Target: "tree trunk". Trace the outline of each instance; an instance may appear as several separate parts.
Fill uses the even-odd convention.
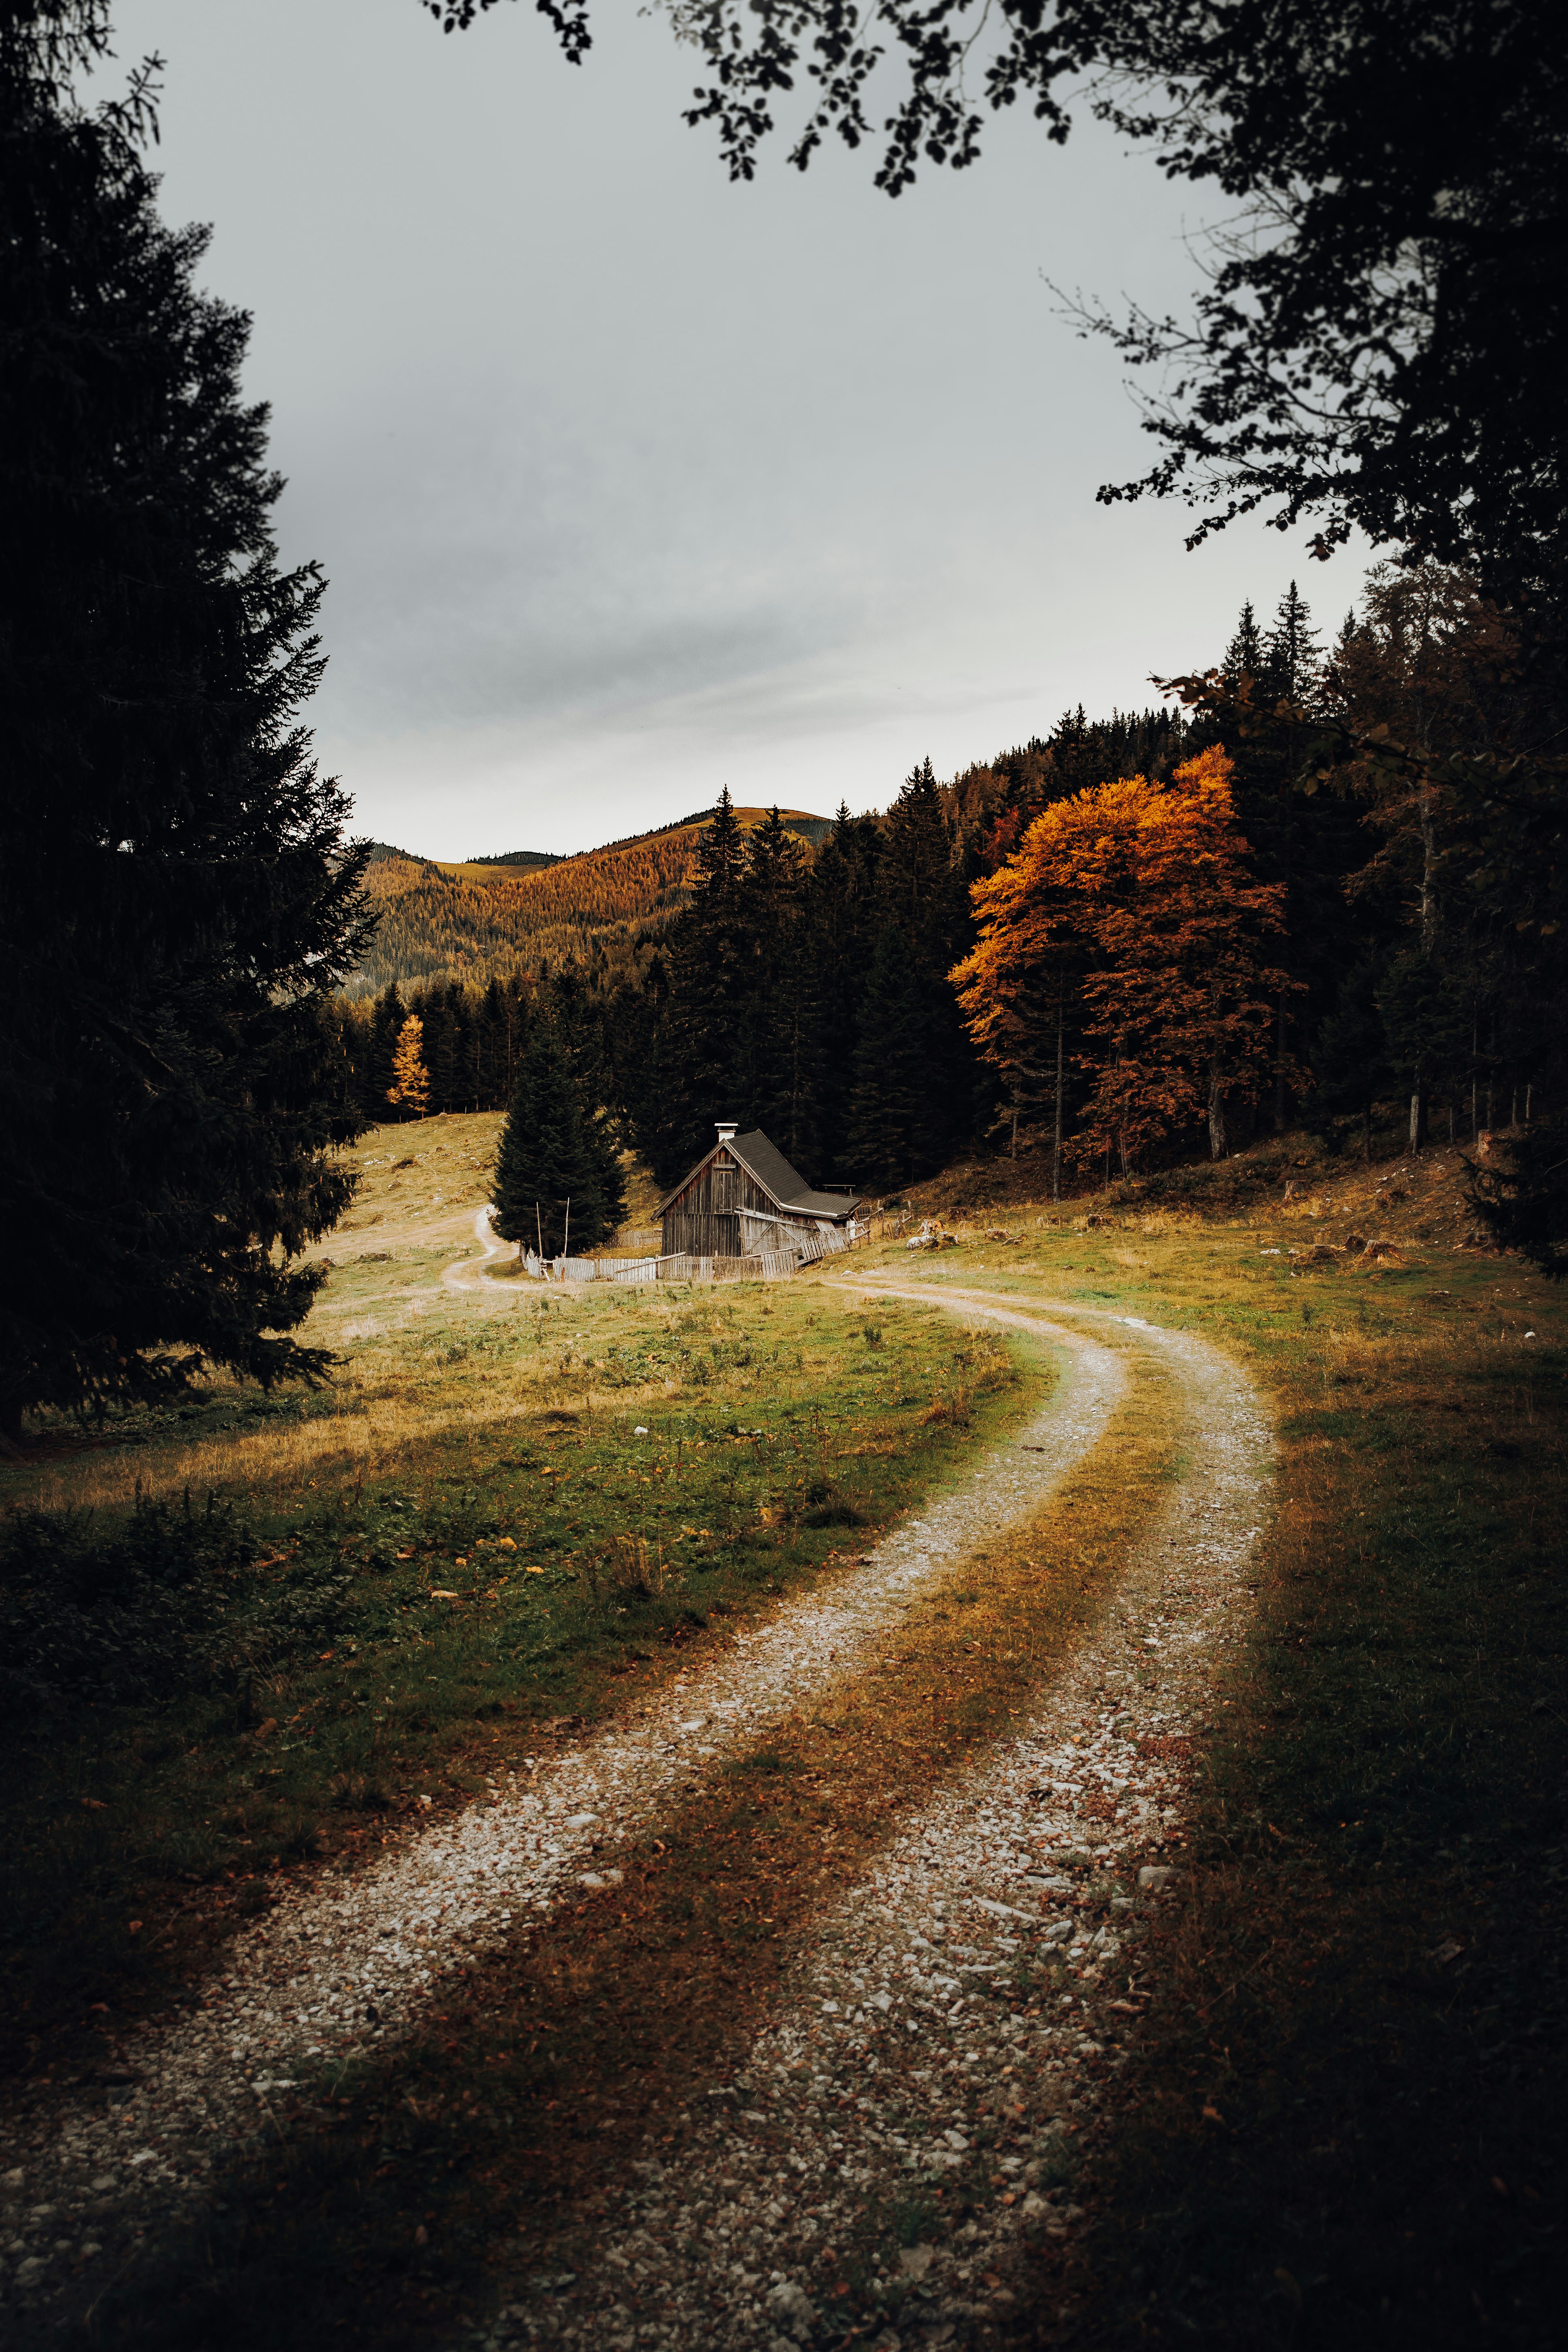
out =
[[[1423,953],[1431,955],[1436,942],[1436,908],[1435,879],[1436,859],[1436,833],[1432,787],[1429,777],[1424,775],[1418,794],[1419,822],[1423,850],[1423,866],[1419,917]]]
[[[1288,773],[1284,782],[1281,805],[1282,869],[1287,920],[1287,942],[1295,931],[1293,872],[1295,828],[1294,791],[1293,779],[1300,764],[1300,744],[1299,730],[1291,728]],[[1289,1089],[1287,1076],[1287,1045],[1288,1015],[1286,993],[1282,990],[1276,1003],[1276,1054],[1274,1125],[1276,1134],[1286,1132],[1289,1109]]]
[[[1060,1172],[1063,1138],[1064,1110],[1063,1093],[1064,1075],[1065,980],[1058,975],[1058,1014],[1057,1027],[1057,1064],[1056,1072],[1052,1202],[1060,1202]]]
[[[1369,1100],[1364,1107],[1364,1156],[1365,1163],[1370,1169],[1373,1160],[1373,1106]]]
[[[1427,1139],[1427,1097],[1425,1080],[1418,1077],[1410,1099],[1409,1135],[1409,1149],[1412,1153],[1419,1153]]]
[[[1207,1108],[1207,1118],[1211,1160],[1217,1162],[1226,1156],[1227,1139],[1225,1111],[1225,1090],[1222,1074],[1216,1061],[1211,1067]]]

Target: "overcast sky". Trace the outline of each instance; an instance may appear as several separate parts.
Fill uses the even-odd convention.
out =
[[[1195,200],[1089,124],[1061,151],[1016,110],[993,129],[977,169],[930,175],[895,203],[873,190],[868,155],[824,154],[802,178],[774,151],[757,184],[730,186],[708,133],[679,120],[697,62],[658,20],[603,0],[586,64],[569,68],[531,5],[499,8],[467,35],[445,37],[415,0],[119,0],[120,57],[165,57],[161,163],[165,216],[214,225],[205,282],[255,314],[248,388],[271,403],[284,555],[322,562],[329,673],[314,709],[321,754],[355,795],[359,828],[430,856],[584,847],[706,806],[726,782],[740,802],[879,807],[928,752],[942,774],[1029,736],[1079,699],[1094,713],[1154,699],[1146,679],[1216,659],[1244,594],[1270,609],[1293,572],[1329,629],[1358,591],[1357,562],[1311,563],[1303,542],[1254,524],[1191,556],[1175,505],[1096,506],[1096,485],[1142,471],[1151,455],[1113,352],[1075,339],[1041,279],[1179,310],[1196,276],[1184,240]]]

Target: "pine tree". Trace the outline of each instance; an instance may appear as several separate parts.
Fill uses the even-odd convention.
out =
[[[726,787],[710,824],[700,834],[692,868],[690,902],[672,925],[668,937],[669,997],[666,1013],[668,1084],[657,1099],[649,1098],[638,1139],[660,1178],[672,1181],[707,1148],[716,1117],[748,1118],[740,1064],[740,1012],[747,995],[750,957],[742,893],[747,860],[744,836]]]
[[[323,1276],[297,1263],[303,1245],[336,1223],[353,1186],[332,1150],[359,1129],[337,1091],[321,1004],[356,968],[369,932],[361,886],[367,851],[345,846],[346,799],[314,770],[298,715],[319,678],[317,572],[279,572],[268,514],[282,485],[266,467],[266,413],[240,398],[247,320],[196,289],[205,236],[163,226],[140,147],[152,128],[145,84],[90,114],[74,98],[70,78],[108,52],[107,12],[93,0],[0,13],[1,456],[7,541],[0,616],[10,787],[0,808],[1,1208],[9,1235],[0,1304],[0,1431],[15,1435],[28,1407],[89,1408],[181,1387],[205,1363],[263,1381],[317,1374],[323,1357],[292,1339]]]
[[[848,1134],[855,1079],[856,1040],[859,1031],[864,995],[879,933],[876,915],[878,873],[886,838],[876,816],[855,817],[841,804],[833,830],[816,854],[805,893],[800,960],[809,970],[815,997],[812,1050],[813,1118],[819,1174],[841,1181],[860,1180],[849,1155]]]
[[[528,1248],[542,1241],[545,1257],[593,1249],[612,1231],[616,1218],[606,1209],[600,1165],[584,1129],[577,1076],[566,1045],[554,1024],[540,1022],[523,1055],[499,1144],[492,1194],[494,1228],[501,1237]]]
[[[949,975],[974,937],[966,890],[956,868],[941,795],[929,758],[910,776],[889,813],[877,883],[878,957],[883,955],[881,935],[894,927],[902,936],[921,1010],[921,1045],[923,1081],[913,1138],[913,1174],[935,1169],[975,1123],[978,1061],[964,1030]],[[858,1065],[851,1159],[868,1133],[862,1078]]]
[[[815,973],[801,949],[807,856],[800,841],[784,824],[776,805],[750,836],[739,898],[740,966],[734,1017],[733,1071],[737,1099],[746,1106],[747,1124],[763,1128],[795,1164],[815,1160],[816,1142]]]
[[[1316,699],[1321,674],[1317,635],[1310,627],[1310,613],[1293,579],[1278,606],[1275,621],[1264,644],[1261,676],[1270,695],[1310,709]]]
[[[847,1139],[847,1161],[857,1186],[889,1189],[901,1186],[930,1167],[930,1102],[932,1075],[929,1059],[929,996],[904,929],[889,922],[879,935],[862,999]]]
[[[1222,663],[1223,671],[1228,678],[1258,677],[1263,666],[1263,644],[1253,604],[1248,599],[1241,608],[1237,630],[1226,650]]]
[[[387,1102],[411,1118],[424,1118],[428,1108],[429,1077],[423,1055],[424,1024],[418,1015],[410,1014],[402,1024],[394,1055],[392,1081],[386,1092]]]

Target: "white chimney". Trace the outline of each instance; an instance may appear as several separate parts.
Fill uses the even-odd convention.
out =
[[[717,1121],[716,1125],[720,1143],[725,1144],[732,1141],[738,1130],[738,1121]]]

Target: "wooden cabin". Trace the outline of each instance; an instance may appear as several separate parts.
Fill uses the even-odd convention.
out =
[[[688,1254],[697,1258],[736,1258],[789,1248],[812,1235],[844,1231],[852,1222],[859,1198],[846,1191],[814,1191],[761,1130],[740,1136],[735,1122],[719,1121],[716,1145],[660,1202],[664,1255]]]

